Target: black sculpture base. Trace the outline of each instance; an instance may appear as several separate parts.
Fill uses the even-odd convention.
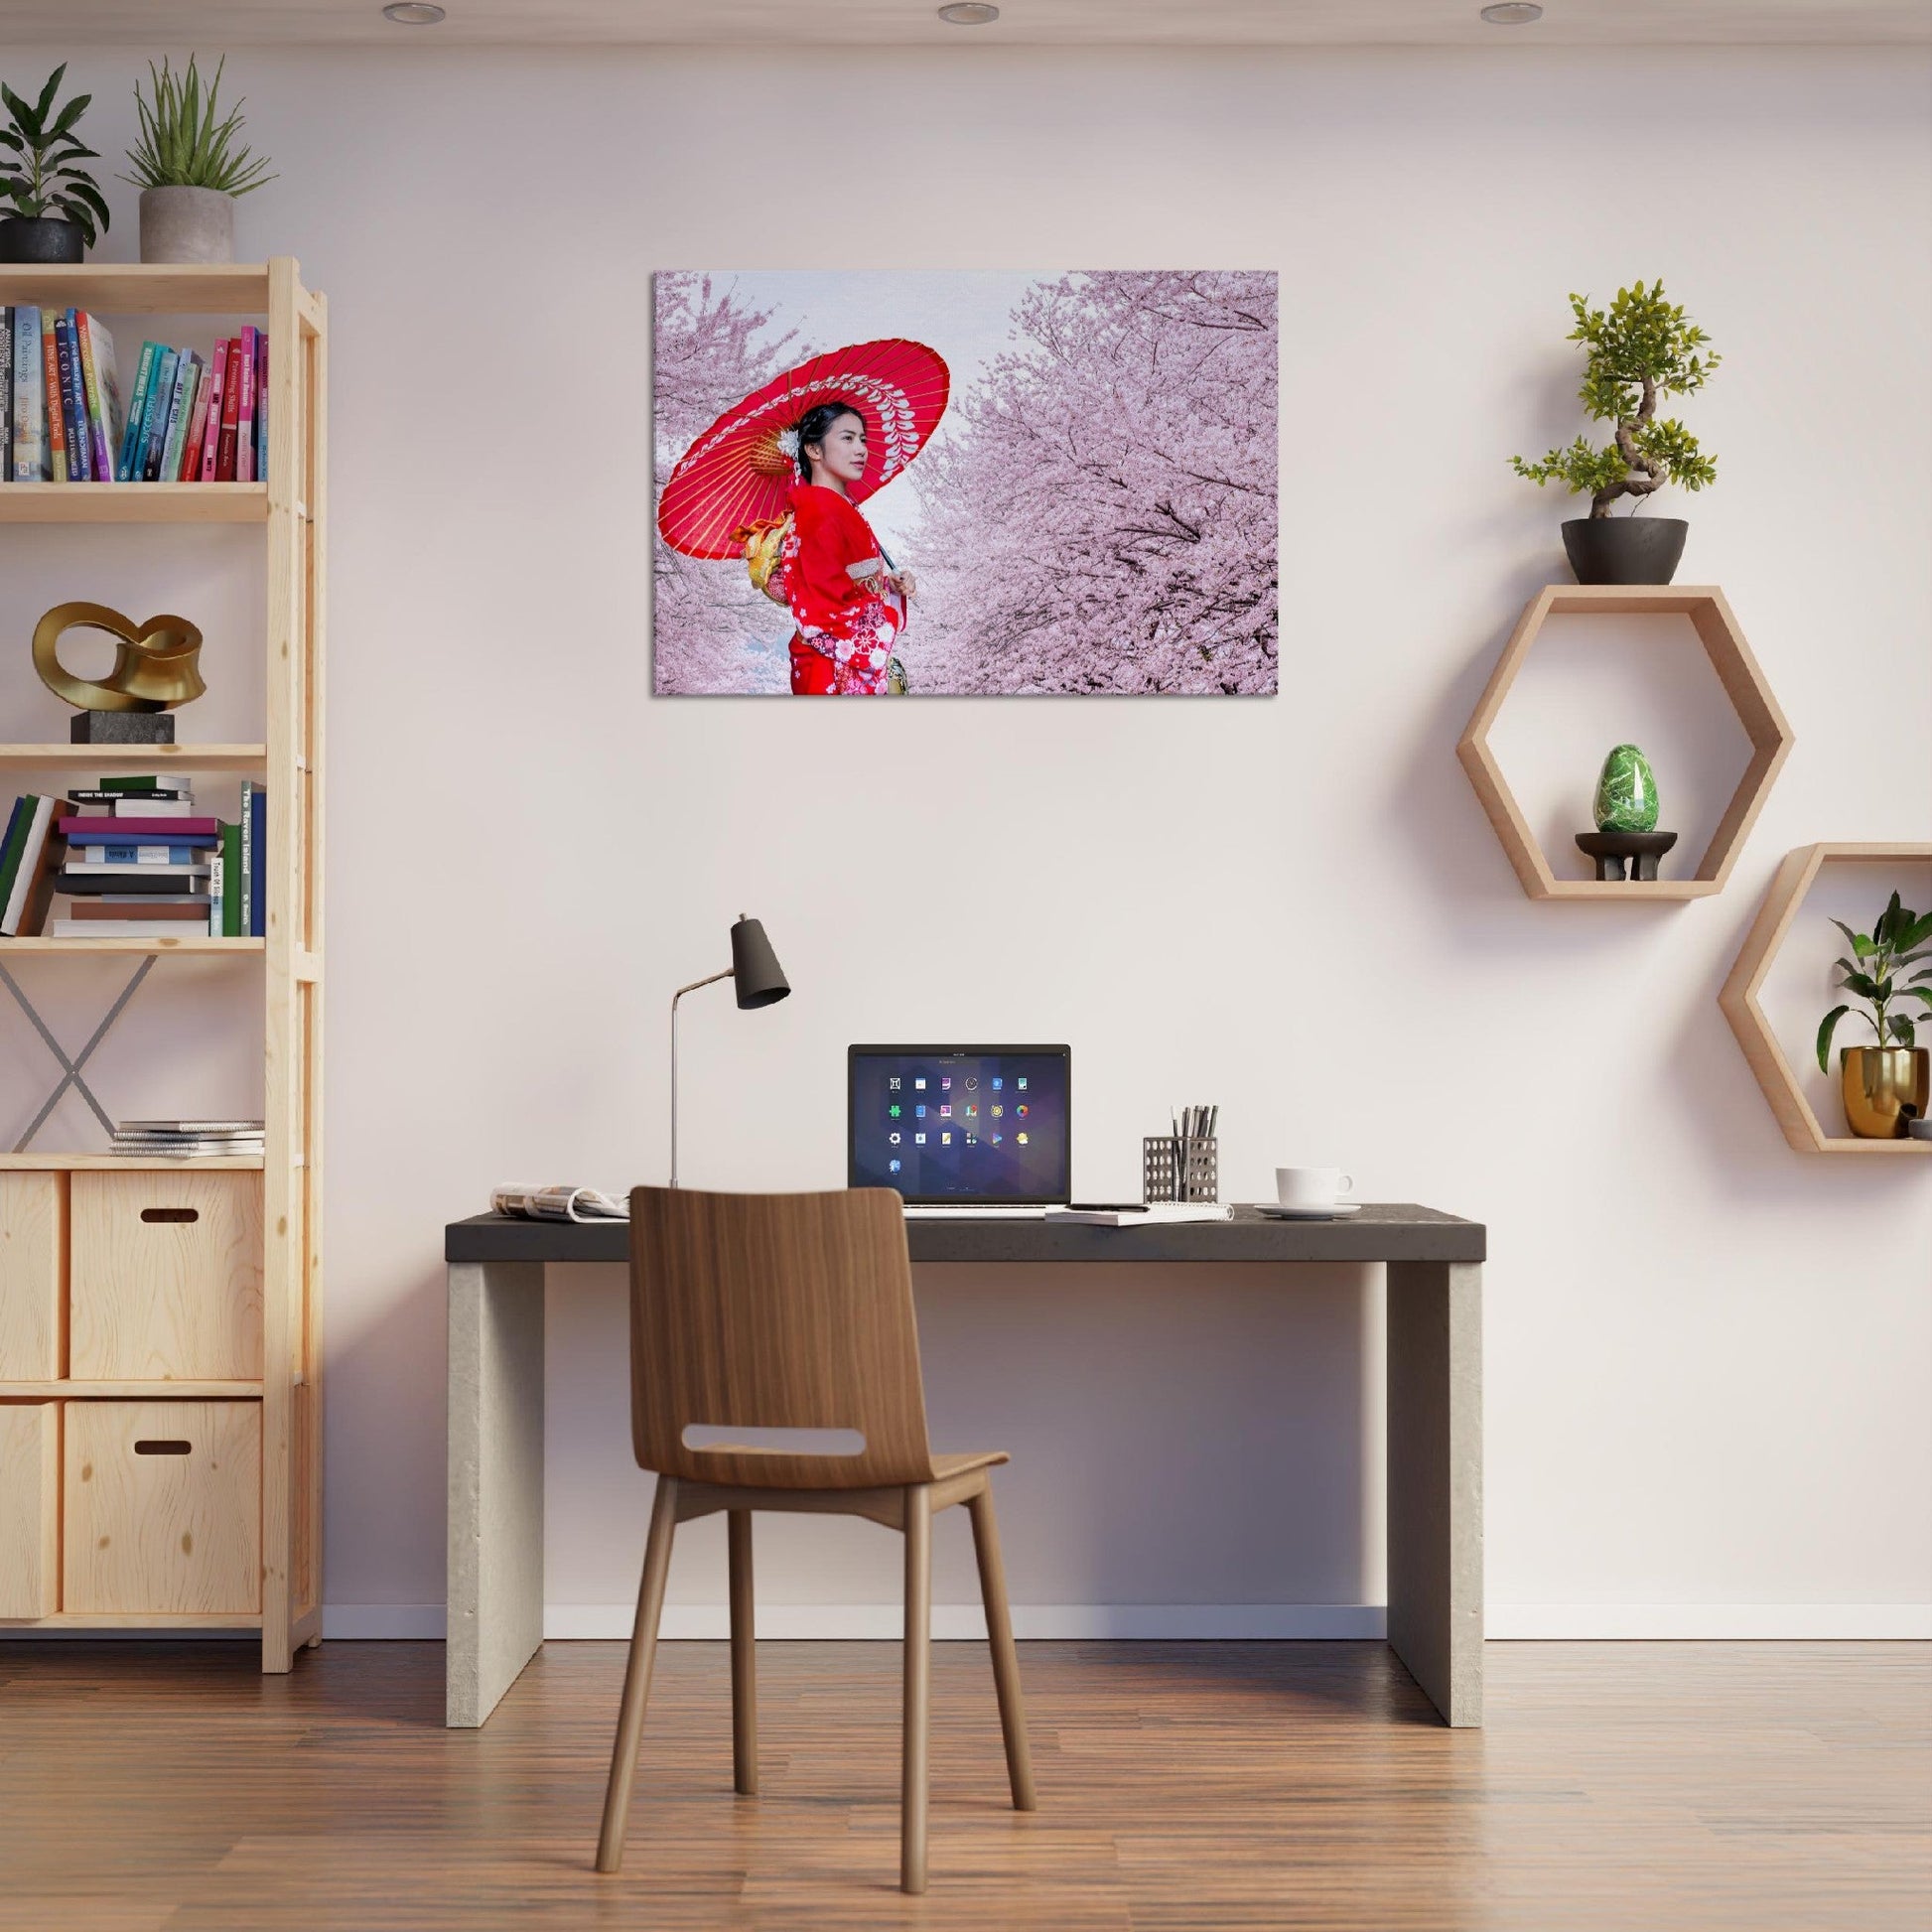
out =
[[[175,722],[172,712],[114,712],[83,710],[76,712],[70,724],[70,742],[76,745],[134,745],[175,743]]]
[[[1658,859],[1675,845],[1678,835],[1672,832],[1631,833],[1600,831],[1576,835],[1577,846],[1596,862],[1596,877],[1599,882],[1622,882],[1626,880],[1625,864],[1629,862],[1631,869],[1627,876],[1631,881],[1655,881],[1658,876]]]

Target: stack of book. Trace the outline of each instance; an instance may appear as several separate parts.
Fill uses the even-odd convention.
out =
[[[255,482],[266,478],[266,334],[251,327],[217,343],[209,355],[145,341],[124,411],[112,336],[90,312],[20,306],[0,309],[0,479],[18,482]]]
[[[266,792],[252,780],[242,782],[240,816],[234,824],[198,814],[188,781],[151,775],[112,775],[62,799],[31,793],[16,800],[0,850],[0,935],[109,939],[199,936],[259,937],[265,934]],[[57,893],[71,900],[66,916],[47,921],[49,902]]]
[[[264,1153],[264,1121],[254,1120],[168,1119],[122,1121],[113,1130],[111,1153],[142,1158],[193,1158],[214,1156],[258,1156]]]

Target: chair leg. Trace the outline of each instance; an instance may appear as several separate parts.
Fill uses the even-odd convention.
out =
[[[630,1647],[596,1863],[599,1872],[615,1872],[621,1868],[625,1829],[676,1523],[677,1480],[659,1475],[645,1550],[634,1629]]]
[[[901,1834],[901,1891],[923,1895],[927,1884],[927,1824],[930,1693],[931,1500],[929,1485],[910,1485],[904,1492],[905,1512]]]
[[[753,1553],[753,1516],[750,1510],[730,1510],[727,1515],[730,1615],[734,1786],[739,1795],[758,1794],[758,1752]]]
[[[1020,1812],[1037,1809],[1024,1711],[1017,1655],[1011,1622],[1006,1579],[990,1487],[967,1499],[973,1533],[1013,1803]]]

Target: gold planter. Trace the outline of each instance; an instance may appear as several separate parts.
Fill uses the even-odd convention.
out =
[[[1851,1047],[1841,1051],[1841,1085],[1847,1121],[1853,1136],[1882,1139],[1906,1138],[1908,1119],[1926,1116],[1932,1097],[1932,1051],[1924,1047]]]

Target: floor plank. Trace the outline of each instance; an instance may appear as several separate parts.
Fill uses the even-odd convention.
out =
[[[281,1928],[473,1932],[507,1924],[851,1932],[901,1926],[980,1932],[1246,1932],[1246,1928],[1374,1928],[1376,1932],[1921,1931],[1932,1915],[1932,1650],[1916,1645],[1490,1645],[1487,1727],[1449,1731],[1384,1646],[1369,1644],[1029,1644],[1021,1647],[1042,1810],[1027,1817],[1009,1810],[990,1674],[982,1646],[940,1644],[934,1662],[932,1890],[920,1901],[897,1892],[897,1653],[894,1645],[775,1643],[759,1646],[762,1796],[733,1797],[726,1647],[678,1642],[660,1650],[624,1872],[601,1880],[590,1866],[622,1663],[621,1645],[549,1645],[481,1732],[443,1729],[440,1645],[336,1643],[303,1657],[293,1677],[262,1679],[247,1645],[74,1642],[0,1645],[0,1925],[7,1932],[277,1932]]]

